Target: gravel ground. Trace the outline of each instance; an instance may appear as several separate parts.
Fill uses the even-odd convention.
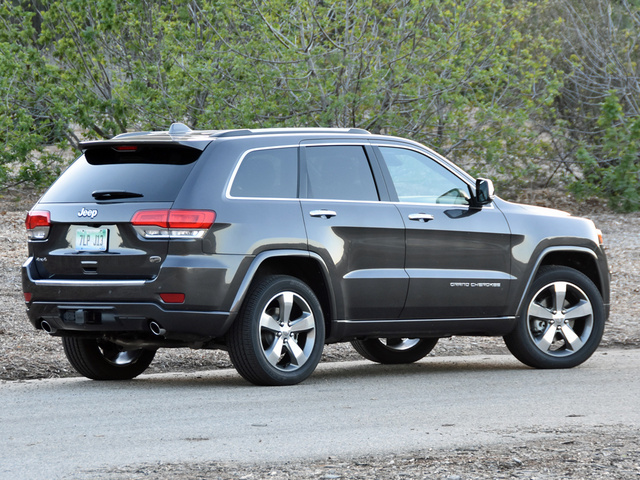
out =
[[[305,479],[376,478],[387,479],[426,478],[456,480],[501,478],[558,479],[572,478],[593,479],[640,479],[640,431],[624,424],[618,426],[605,426],[583,431],[511,432],[514,439],[510,445],[486,445],[463,449],[413,452],[380,457],[337,458],[299,463],[267,464],[210,463],[204,464],[154,464],[127,466],[106,472],[86,472],[86,478],[106,479],[176,478]],[[20,286],[20,267],[26,256],[24,216],[36,197],[30,192],[6,192],[0,199],[0,306],[0,381],[5,381],[76,376],[76,372],[67,363],[59,340],[33,329],[27,320]],[[567,197],[538,192],[523,199],[530,203],[553,206],[592,218],[605,235],[612,275],[612,310],[601,348],[637,348],[640,343],[640,323],[636,317],[639,308],[640,270],[640,213],[622,215],[609,212],[596,202],[577,206]],[[231,367],[225,351],[160,350],[148,372],[191,371]],[[441,340],[431,355],[509,354],[500,338],[454,337]],[[360,358],[348,344],[326,346],[323,361],[336,361]],[[534,434],[537,440],[527,441],[521,440],[527,433]]]
[[[406,454],[339,459],[331,457],[322,461],[255,464],[224,463],[184,464],[147,464],[115,469],[108,472],[90,471],[76,477],[100,480],[126,479],[130,480],[171,478],[178,479],[239,479],[243,480],[264,479],[283,480],[326,479],[395,479],[400,480],[419,479],[462,480],[516,479],[554,480],[575,479],[640,479],[640,441],[637,432],[620,426],[615,433],[604,427],[591,431],[586,430],[569,433],[560,431],[514,433],[512,445],[468,447],[444,451],[431,449]],[[538,435],[543,432],[543,439],[525,442],[520,438],[528,433]]]

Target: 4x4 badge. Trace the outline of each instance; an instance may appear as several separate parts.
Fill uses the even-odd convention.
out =
[[[98,210],[96,209],[92,210],[88,210],[84,208],[82,208],[78,213],[78,217],[89,217],[92,219],[98,215]]]

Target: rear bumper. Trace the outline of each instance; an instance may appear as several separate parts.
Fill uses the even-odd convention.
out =
[[[52,333],[60,335],[89,334],[104,334],[143,337],[151,335],[150,325],[153,321],[166,331],[163,338],[187,341],[204,341],[223,336],[230,326],[235,315],[229,312],[235,290],[236,276],[242,270],[241,266],[244,256],[201,256],[196,263],[192,258],[168,257],[158,276],[151,280],[115,280],[95,278],[79,279],[40,279],[32,257],[22,267],[22,290],[30,295],[30,300],[27,304],[27,314],[34,327],[41,328],[44,320]],[[185,302],[181,304],[167,304],[162,301],[160,293],[185,293]]]
[[[152,303],[112,303],[107,305],[96,303],[74,303],[40,302],[34,301],[28,307],[28,316],[34,327],[40,329],[45,321],[48,325],[48,330],[52,333],[61,335],[82,333],[109,334],[124,334],[145,337],[153,335],[150,326],[153,322],[166,331],[163,338],[186,341],[208,340],[224,335],[232,320],[232,316],[227,312],[206,312],[182,310],[178,311],[170,311]]]

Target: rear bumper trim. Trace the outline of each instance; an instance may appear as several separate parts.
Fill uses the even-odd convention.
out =
[[[46,279],[44,280],[32,280],[35,285],[42,286],[46,286],[63,287],[67,286],[72,287],[120,287],[143,286],[148,281],[144,280],[56,280]]]

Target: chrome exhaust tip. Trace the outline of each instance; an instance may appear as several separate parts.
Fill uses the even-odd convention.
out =
[[[41,327],[46,333],[53,334],[58,330],[52,326],[48,321],[44,320],[43,320],[40,325]]]
[[[151,331],[154,335],[158,336],[162,336],[166,334],[166,329],[162,328],[157,322],[153,321],[149,323],[149,326]]]

